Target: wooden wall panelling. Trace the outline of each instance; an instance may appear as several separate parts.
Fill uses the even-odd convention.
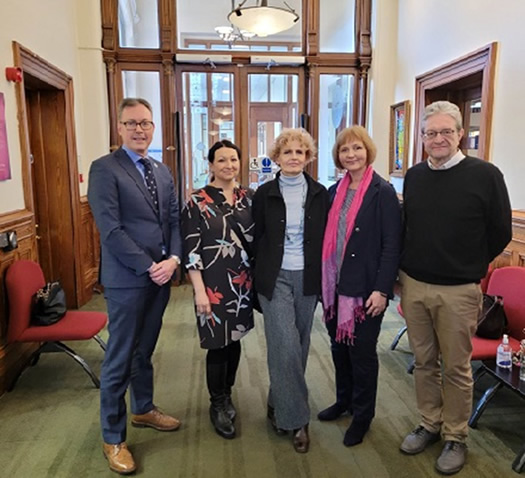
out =
[[[99,280],[100,246],[99,235],[86,196],[81,198],[81,244],[80,267],[82,274],[82,288],[80,292],[82,303],[86,303],[92,298],[94,287],[98,284]]]
[[[510,265],[515,266],[525,267],[525,210],[514,210],[512,216],[513,236],[511,241],[502,254],[493,262],[496,267],[501,267]]]

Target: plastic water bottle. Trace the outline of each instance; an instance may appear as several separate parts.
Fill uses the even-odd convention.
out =
[[[496,363],[498,367],[503,368],[510,369],[512,366],[512,350],[509,344],[509,339],[507,334],[504,333],[502,343],[498,346],[497,350],[497,354]]]
[[[520,380],[525,380],[525,340],[524,338],[521,342],[520,359]]]

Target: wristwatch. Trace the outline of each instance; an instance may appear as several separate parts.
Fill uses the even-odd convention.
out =
[[[176,255],[171,255],[170,258],[174,260],[176,263],[178,267],[181,263],[181,262],[180,258]]]

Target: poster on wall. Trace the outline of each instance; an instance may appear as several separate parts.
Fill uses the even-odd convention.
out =
[[[7,134],[5,116],[5,105],[4,94],[0,92],[0,181],[11,179],[10,163],[9,158],[8,146],[7,139]]]

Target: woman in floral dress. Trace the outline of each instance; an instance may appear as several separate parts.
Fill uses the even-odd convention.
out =
[[[206,366],[206,375],[210,398],[210,419],[218,434],[225,438],[234,438],[236,432],[234,425],[236,410],[230,397],[241,355],[240,339],[253,327],[252,292],[252,276],[249,253],[244,248],[242,243],[252,243],[254,226],[251,215],[252,191],[239,186],[236,181],[240,170],[240,149],[227,139],[214,144],[208,154],[209,166],[212,177],[210,184],[193,192],[182,214],[182,221],[185,246],[185,264],[194,289],[195,306],[201,347],[207,349]],[[242,233],[243,239],[238,238]]]

